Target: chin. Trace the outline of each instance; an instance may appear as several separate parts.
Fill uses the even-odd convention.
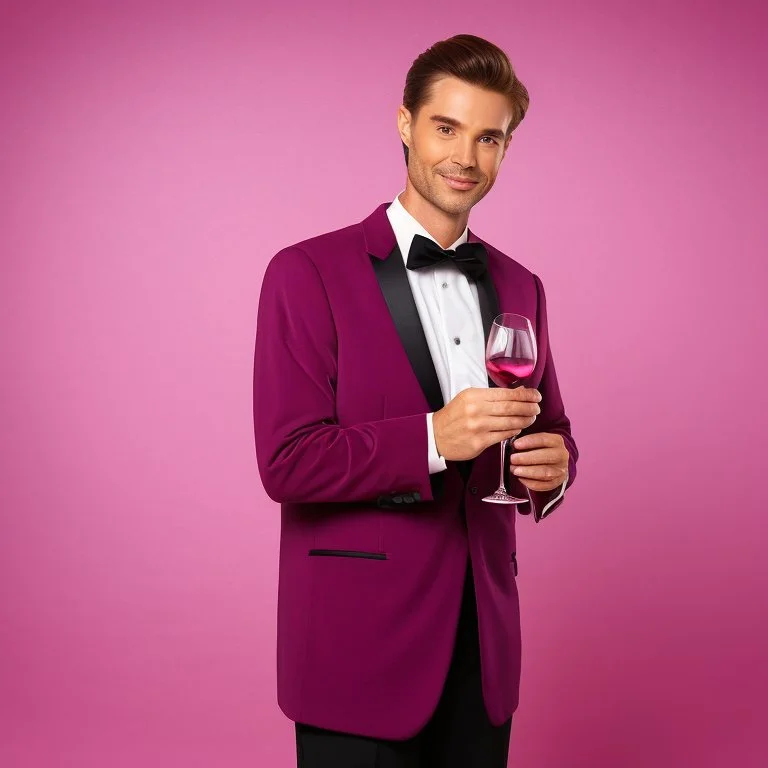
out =
[[[472,196],[459,192],[454,196],[449,193],[448,194],[442,193],[439,199],[440,207],[451,213],[460,213],[470,210],[482,195],[478,196],[472,193]]]
[[[464,213],[472,208],[474,204],[474,200],[448,200],[443,202],[442,208],[447,212],[454,214]]]

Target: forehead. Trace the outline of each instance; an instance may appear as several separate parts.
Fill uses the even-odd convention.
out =
[[[428,118],[430,114],[437,113],[451,117],[471,128],[482,128],[497,127],[505,131],[513,116],[511,105],[507,96],[480,87],[451,76],[446,76],[435,81],[432,85],[430,96],[420,110],[421,114]]]

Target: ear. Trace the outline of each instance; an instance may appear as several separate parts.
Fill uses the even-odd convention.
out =
[[[399,105],[397,116],[398,129],[401,139],[406,146],[410,147],[411,133],[411,112],[403,105]]]

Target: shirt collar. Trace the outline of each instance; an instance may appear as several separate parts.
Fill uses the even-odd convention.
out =
[[[435,238],[406,210],[398,198],[405,190],[403,189],[394,199],[386,211],[388,217],[396,238],[404,262],[406,262],[412,239],[415,234],[420,234],[436,242]],[[459,237],[448,249],[454,249],[459,245],[467,242],[468,236],[468,224]]]

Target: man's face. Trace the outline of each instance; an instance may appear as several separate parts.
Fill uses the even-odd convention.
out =
[[[514,115],[508,97],[470,84],[451,76],[446,76],[433,83],[432,97],[418,110],[416,120],[402,104],[398,113],[398,126],[402,140],[409,147],[408,176],[412,185],[421,196],[438,208],[450,214],[461,214],[468,211],[488,193],[493,185],[509,142],[504,135]],[[452,185],[446,177],[456,177],[477,182],[470,185]],[[449,118],[453,123],[440,118]]]

